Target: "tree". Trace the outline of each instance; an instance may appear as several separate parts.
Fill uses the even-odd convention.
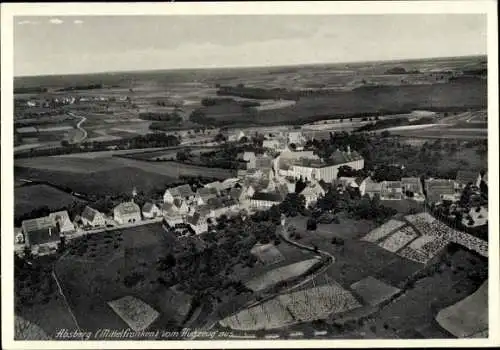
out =
[[[218,133],[214,138],[214,142],[219,143],[226,142],[227,139],[226,136],[221,133]]]
[[[288,193],[283,202],[279,204],[280,212],[288,216],[296,217],[300,213],[304,212],[305,208],[305,200],[304,196],[296,193]]]
[[[382,137],[385,138],[386,138],[390,136],[390,132],[386,130],[384,130],[381,134]]]
[[[317,228],[317,221],[315,219],[311,218],[309,218],[306,224],[306,229],[310,231],[315,231]]]

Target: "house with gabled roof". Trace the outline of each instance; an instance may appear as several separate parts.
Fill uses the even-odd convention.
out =
[[[401,181],[382,181],[381,186],[380,199],[385,200],[400,200],[403,198],[402,187]]]
[[[115,221],[120,224],[135,223],[141,221],[141,211],[139,207],[136,203],[132,202],[123,202],[116,206],[113,210],[113,216]]]
[[[317,201],[320,197],[324,196],[326,192],[325,191],[321,185],[316,181],[311,181],[313,182],[308,183],[306,187],[299,193],[304,196],[305,200],[305,206],[307,207],[317,202]]]
[[[172,203],[163,203],[161,208],[164,219],[167,224],[170,228],[173,228],[183,223],[184,221],[184,216],[175,209]]]
[[[88,206],[86,206],[83,211],[80,218],[84,226],[98,227],[102,227],[106,225],[106,222],[104,214]]]
[[[382,188],[382,184],[374,181],[369,177],[359,186],[359,188],[361,196],[367,195],[371,198],[373,198],[376,196],[380,197]]]
[[[208,231],[208,226],[206,217],[202,216],[199,212],[196,212],[192,215],[187,217],[187,223],[189,227],[194,233],[198,235],[204,233]]]
[[[63,234],[70,233],[75,231],[75,227],[71,220],[70,219],[68,212],[66,210],[62,211],[56,212],[49,214],[49,219],[53,220],[55,224],[59,229],[59,231]]]
[[[426,195],[427,200],[432,203],[440,203],[445,200],[455,202],[460,198],[460,194],[456,190],[456,181],[449,179],[429,179],[425,181]]]
[[[167,189],[165,192],[163,197],[164,203],[171,203],[177,198],[185,201],[189,201],[194,199],[195,195],[191,188],[188,184],[184,184],[186,185],[183,185]]]
[[[156,204],[150,202],[146,202],[143,206],[142,211],[143,217],[149,219],[162,216],[161,215],[161,211]]]
[[[216,188],[212,187],[201,187],[203,188],[199,188],[196,192],[195,201],[197,205],[201,205],[206,204],[209,199],[216,198],[218,194],[218,192]]]
[[[33,247],[39,245],[47,244],[51,244],[56,245],[60,238],[60,233],[59,229],[55,224],[54,220],[47,216],[44,217],[26,220],[23,221],[21,226],[23,235],[24,235],[25,245],[28,247]]]

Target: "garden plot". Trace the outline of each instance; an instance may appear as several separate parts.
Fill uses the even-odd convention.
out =
[[[384,249],[394,253],[401,249],[410,242],[415,239],[418,235],[413,228],[408,226],[399,230],[380,243],[379,242],[379,246]]]
[[[392,232],[402,227],[406,224],[401,221],[391,219],[387,222],[371,231],[365,236],[360,240],[375,243],[381,239],[386,237]]]
[[[476,252],[484,257],[488,257],[488,243],[478,238],[463,232],[461,232],[449,227],[435,218],[429,213],[425,212],[414,215],[409,215],[404,218],[409,222],[421,233],[427,235],[432,235],[442,237],[447,242],[451,241],[461,245],[468,249]],[[428,243],[432,246],[432,243]]]
[[[383,282],[370,276],[351,285],[351,289],[355,291],[366,303],[372,306],[377,305],[389,299],[401,290]]]
[[[230,328],[234,330],[253,331],[263,329],[270,329],[283,327],[294,323],[294,321],[290,313],[280,302],[277,298],[276,298],[259,305],[243,310],[232,316],[225,318],[218,323],[222,326]]]
[[[452,334],[459,338],[484,336],[484,332],[488,330],[488,282],[486,281],[476,292],[463,299],[457,303],[440,311],[436,317],[436,321],[445,329]]]
[[[290,311],[296,321],[303,322],[326,318],[329,314],[336,314],[348,311],[362,306],[350,292],[344,289],[336,283],[329,284],[292,293],[278,296],[278,300]]]
[[[436,256],[449,242],[447,239],[440,237],[429,235],[423,235],[412,242],[405,248],[398,252],[398,255],[413,261],[420,263],[425,264]]]
[[[487,242],[469,234],[462,232],[453,230],[455,231],[447,237],[448,239],[453,242],[461,245],[465,247],[470,250],[474,251],[479,254],[485,257],[488,257],[488,242]]]
[[[296,263],[284,266],[267,272],[262,275],[257,277],[250,280],[245,283],[246,287],[250,289],[255,292],[263,290],[272,286],[280,282],[284,281],[300,276],[308,271],[312,267],[319,262],[319,259],[314,258],[312,259],[306,260]]]
[[[128,324],[131,329],[137,332],[145,330],[149,326],[159,317],[159,313],[150,306],[137,298],[131,296],[127,296],[107,303],[121,318],[124,322]]]
[[[267,244],[257,244],[252,248],[251,253],[256,256],[258,260],[264,264],[269,265],[276,264],[281,262],[285,259],[281,252],[276,248],[274,244],[271,243]]]

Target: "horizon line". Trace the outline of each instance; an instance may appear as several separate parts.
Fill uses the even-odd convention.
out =
[[[425,57],[403,58],[399,58],[384,60],[353,61],[333,62],[322,62],[298,64],[287,64],[244,66],[205,67],[170,68],[155,68],[143,70],[139,69],[112,71],[100,71],[80,73],[59,73],[30,75],[14,75],[13,79],[26,78],[44,77],[63,76],[94,75],[103,74],[113,74],[136,73],[156,72],[161,71],[174,71],[197,70],[204,70],[247,69],[270,68],[287,68],[320,65],[331,65],[354,64],[368,63],[391,62],[418,61],[436,59],[451,59],[473,57],[488,57],[487,53],[482,54],[472,54],[456,56],[441,56]]]

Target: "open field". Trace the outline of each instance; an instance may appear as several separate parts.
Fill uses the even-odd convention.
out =
[[[349,292],[333,281],[329,284],[281,295],[261,304],[244,310],[220,321],[221,326],[237,330],[249,330],[272,329],[279,328],[302,322],[306,322],[318,319],[322,319],[331,314],[337,314],[362,306]]]
[[[455,251],[449,251],[434,273],[420,279],[402,295],[385,307],[374,317],[375,323],[373,329],[380,330],[388,329],[403,337],[410,331],[422,334],[440,334],[439,338],[453,337],[441,328],[434,319],[440,310],[457,302],[474,292],[484,281],[487,277],[488,266],[487,260],[474,254],[459,248]]]
[[[387,284],[380,281],[370,276],[364,279],[353,284],[350,288],[358,295],[362,298],[364,302],[370,305],[377,305],[389,299],[400,291],[399,289]]]
[[[269,243],[267,244],[258,244],[252,248],[251,253],[256,256],[259,261],[264,264],[269,265],[275,264],[280,262],[284,260],[284,258],[280,251],[276,247],[273,243]]]
[[[436,320],[441,326],[454,335],[459,338],[470,337],[488,330],[488,280],[481,285],[478,290],[464,299],[451,306],[440,311],[436,316]]]
[[[250,289],[255,292],[261,291],[266,289],[281,282],[283,282],[300,276],[307,272],[309,269],[319,262],[319,259],[310,259],[278,268],[270,271],[264,274],[246,282],[245,285]]]
[[[20,217],[30,212],[43,206],[47,206],[50,210],[59,209],[64,207],[68,207],[73,203],[82,201],[56,188],[45,185],[27,185],[15,188],[14,193],[14,206],[15,204],[14,212],[16,217]]]
[[[147,192],[165,189],[170,184],[177,180],[171,177],[153,173],[130,167],[119,167],[109,170],[100,171],[84,174],[73,172],[25,168],[15,167],[15,177],[20,178],[29,179],[35,181],[45,181],[58,186],[69,188],[74,192],[89,195],[117,195],[130,194],[135,185],[137,191]]]
[[[168,289],[157,281],[158,272],[155,266],[157,258],[162,257],[171,250],[175,244],[175,238],[166,233],[159,224],[153,224],[103,234],[86,237],[56,263],[56,272],[73,311],[81,327],[91,330],[99,328],[127,328],[126,323],[108,306],[108,302],[127,296],[136,296],[160,313],[158,319],[153,323],[152,328],[156,324],[162,326],[177,322],[180,318],[172,312],[176,311],[163,300]],[[141,241],[142,245],[137,245],[137,241]],[[177,305],[181,310],[183,305]]]

